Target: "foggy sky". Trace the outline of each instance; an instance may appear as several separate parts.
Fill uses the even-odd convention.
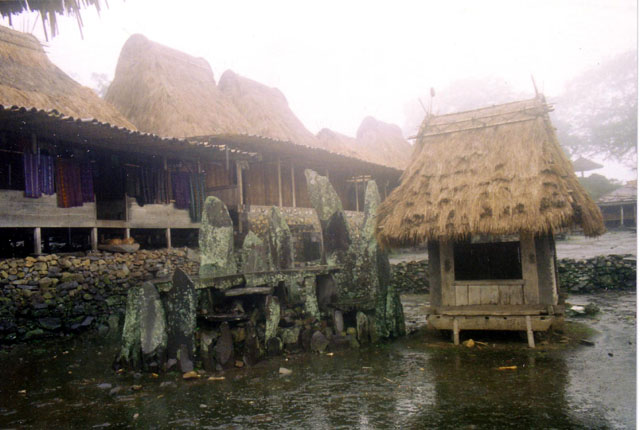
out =
[[[294,112],[313,133],[324,127],[352,136],[365,115],[403,126],[405,105],[435,87],[436,91],[457,80],[472,77],[498,76],[518,90],[533,93],[530,76],[534,75],[539,87],[550,98],[560,93],[565,83],[583,70],[617,54],[637,47],[637,3],[631,0],[478,1],[426,2],[324,1],[315,3],[296,1],[225,1],[109,0],[109,8],[98,15],[93,7],[82,10],[84,37],[82,41],[75,18],[59,17],[60,34],[48,42],[48,55],[54,63],[84,85],[93,86],[92,73],[103,73],[113,77],[120,49],[130,34],[141,33],[152,40],[209,61],[217,80],[226,69],[282,90]],[[14,29],[31,31],[43,41],[42,25],[35,14],[23,14],[22,19],[14,18]]]

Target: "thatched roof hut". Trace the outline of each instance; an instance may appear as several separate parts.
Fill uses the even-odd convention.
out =
[[[134,126],[116,109],[101,99],[90,89],[80,85],[52,63],[35,37],[0,26],[0,105],[7,107],[14,106],[39,109],[46,111],[55,110],[64,115],[84,119],[91,118],[106,123],[135,130]]]
[[[463,239],[473,234],[499,235],[523,233],[544,234],[579,225],[587,236],[595,236],[604,232],[601,212],[578,182],[570,162],[563,154],[548,116],[549,108],[543,96],[532,99],[464,112],[426,118],[419,132],[412,161],[402,176],[401,183],[381,205],[378,217],[378,236],[382,243],[389,245],[416,244],[431,240]]]
[[[140,130],[157,134],[161,136],[184,137],[228,133],[247,133],[250,125],[230,101],[217,88],[213,73],[207,61],[201,58],[194,57],[151,41],[139,34],[130,37],[122,48],[118,62],[114,79],[106,94],[105,99],[119,109]]]

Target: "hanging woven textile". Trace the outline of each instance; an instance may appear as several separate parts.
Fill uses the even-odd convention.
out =
[[[75,160],[57,159],[56,164],[56,180],[57,202],[59,207],[67,208],[79,206],[82,206],[82,191],[80,167]]]
[[[205,193],[205,174],[201,173],[192,173],[189,178],[190,182],[189,186],[190,190],[190,198],[189,211],[190,217],[193,222],[200,222],[202,215],[202,209],[204,205]]]
[[[40,154],[39,170],[40,188],[42,194],[48,195],[52,195],[55,193],[54,170],[54,157],[46,155]]]
[[[32,198],[37,198],[41,197],[41,187],[40,187],[38,155],[25,151],[23,154],[24,176],[25,192],[25,197]]]
[[[180,209],[188,209],[190,201],[190,187],[189,172],[172,172],[171,176],[172,182],[172,188],[175,208]]]
[[[82,202],[93,202],[94,200],[93,173],[92,164],[88,162],[83,162],[80,166],[81,188]]]

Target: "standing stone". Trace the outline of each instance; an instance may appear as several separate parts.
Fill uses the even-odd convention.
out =
[[[317,331],[312,334],[310,347],[311,351],[320,353],[325,351],[329,343],[325,335],[321,331]]]
[[[265,317],[266,321],[265,336],[265,345],[268,345],[269,340],[276,336],[280,320],[281,311],[279,302],[277,297],[273,296],[267,296],[265,303]]]
[[[130,289],[127,298],[127,304],[126,313],[122,336],[122,346],[116,364],[127,366],[134,369],[159,367],[164,361],[167,344],[166,322],[164,309],[159,295],[154,285],[148,281],[140,286],[136,286]]]
[[[273,270],[274,266],[271,258],[270,247],[252,231],[249,231],[244,240],[241,252],[242,260],[242,266],[241,271],[245,274],[246,286],[251,287],[267,284],[268,280],[265,275],[251,275],[251,273],[260,272],[268,272]]]
[[[252,323],[249,323],[246,328],[246,336],[244,344],[243,361],[246,366],[251,366],[257,363],[260,357],[261,353],[260,343],[254,326]]]
[[[218,334],[213,331],[208,330],[200,332],[200,356],[204,370],[211,372],[216,370],[215,362],[215,358],[214,343]]]
[[[293,267],[293,252],[292,235],[287,223],[278,208],[274,206],[270,209],[269,222],[269,244],[271,256],[275,266],[278,269],[288,269]]]
[[[402,305],[400,299],[393,286],[389,286],[387,293],[386,310],[386,323],[390,336],[395,337],[405,336],[406,330]]]
[[[344,331],[344,322],[343,315],[342,311],[338,310],[334,310],[333,314],[333,318],[334,328],[337,334],[342,334]]]
[[[197,300],[195,287],[193,282],[187,274],[180,269],[178,269],[174,272],[171,289],[165,295],[165,308],[167,312],[167,333],[168,337],[167,346],[167,355],[169,359],[177,359],[178,363],[181,368],[190,368],[190,370],[183,370],[183,373],[188,371],[193,370],[193,365],[195,350],[195,344],[194,335],[196,327],[196,304]]]
[[[370,335],[369,320],[366,314],[359,311],[356,315],[356,321],[357,339],[360,344],[368,343],[370,339]]]
[[[309,316],[315,318],[316,320],[320,320],[320,314],[318,306],[317,296],[316,291],[316,277],[314,276],[304,277],[304,303],[305,313]]]
[[[220,325],[220,336],[217,341],[214,349],[217,363],[224,369],[234,367],[234,347],[231,332],[228,323],[225,322]]]
[[[281,336],[284,346],[290,349],[297,347],[299,343],[299,339],[301,330],[301,327],[297,326],[290,327],[281,329]]]
[[[323,261],[330,265],[339,264],[342,256],[346,253],[352,242],[350,229],[343,211],[342,204],[336,192],[327,177],[321,176],[312,170],[306,169],[305,174],[310,201],[318,216],[321,225],[323,241]]]
[[[199,244],[201,256],[201,263],[199,271],[200,277],[205,278],[224,276],[234,274],[237,272],[236,262],[233,253],[233,225],[227,209],[224,203],[214,196],[209,196],[205,201],[202,220],[199,235]]]

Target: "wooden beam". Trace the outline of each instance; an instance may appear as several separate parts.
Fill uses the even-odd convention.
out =
[[[522,260],[522,274],[524,282],[524,289],[523,287],[525,304],[530,305],[540,304],[539,293],[539,282],[536,250],[533,235],[527,234],[522,234],[520,238]]]
[[[453,285],[455,276],[454,261],[453,242],[449,241],[445,242],[441,242],[439,247],[440,255],[441,288],[441,298],[443,306],[455,305],[455,296],[453,290]]]
[[[277,159],[277,170],[278,190],[278,207],[282,207],[283,200],[282,195],[282,188],[281,167],[281,160],[279,156]]]
[[[239,208],[242,208],[244,203],[243,187],[242,174],[242,169],[240,163],[236,162],[236,166],[237,186],[237,197],[238,201],[237,203]]]

